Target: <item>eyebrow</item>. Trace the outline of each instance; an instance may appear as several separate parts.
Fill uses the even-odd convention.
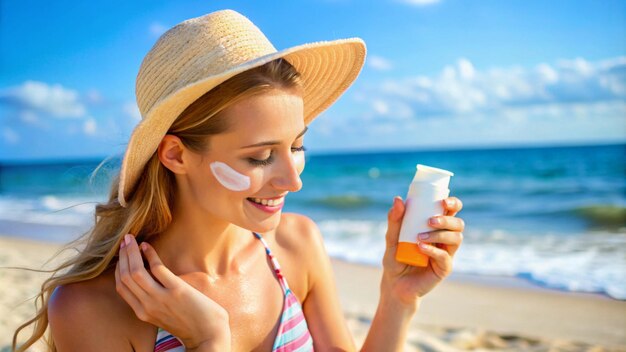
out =
[[[263,141],[265,142],[261,142],[241,147],[241,149],[257,147],[262,146],[267,146],[280,144],[280,141]],[[305,126],[304,130],[298,134],[299,135],[295,138],[297,139],[301,137],[307,132],[308,128],[308,126]]]

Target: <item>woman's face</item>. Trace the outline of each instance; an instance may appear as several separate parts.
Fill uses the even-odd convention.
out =
[[[301,189],[302,183],[299,176],[304,167],[303,136],[306,130],[303,114],[303,101],[300,95],[284,90],[275,90],[250,97],[238,102],[221,112],[230,124],[230,128],[227,132],[209,137],[208,151],[192,162],[188,174],[192,206],[198,206],[214,217],[257,232],[266,232],[276,227],[279,223],[282,206],[288,192],[295,192]]]

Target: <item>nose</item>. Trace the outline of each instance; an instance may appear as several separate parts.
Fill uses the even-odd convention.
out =
[[[302,167],[298,163],[290,154],[289,156],[285,157],[278,167],[276,171],[276,175],[272,178],[272,185],[279,190],[283,190],[291,192],[295,192],[299,191],[302,187],[302,182],[300,176],[300,172],[302,171]]]

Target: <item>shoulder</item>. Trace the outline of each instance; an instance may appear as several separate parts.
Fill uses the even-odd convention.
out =
[[[327,256],[324,247],[322,235],[316,223],[308,217],[300,214],[290,213],[286,213],[282,215],[280,224],[276,231],[275,239],[278,245],[295,255],[301,265],[309,261],[314,262],[320,259],[320,256]]]
[[[315,276],[322,274],[317,269],[320,263],[328,261],[328,256],[325,250],[322,234],[315,222],[311,219],[303,215],[292,213],[284,213],[281,217],[281,221],[275,233],[275,241],[281,251],[279,260],[293,290],[301,300],[305,299],[315,280]]]
[[[50,298],[47,313],[52,336],[59,350],[74,350],[78,349],[99,350],[112,349],[127,350],[131,348],[130,340],[122,338],[134,330],[132,310],[116,293],[113,272],[92,279],[60,286],[56,288]]]

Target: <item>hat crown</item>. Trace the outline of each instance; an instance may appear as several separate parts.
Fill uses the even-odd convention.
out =
[[[154,45],[143,60],[136,80],[136,96],[139,109],[143,119],[151,109],[167,96],[190,84],[200,81],[205,78],[224,73],[230,69],[248,61],[276,52],[274,47],[260,30],[247,18],[234,10],[222,10],[182,22],[164,33]]]

